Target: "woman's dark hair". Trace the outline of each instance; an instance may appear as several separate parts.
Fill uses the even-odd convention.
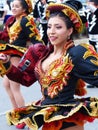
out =
[[[8,0],[5,2],[8,4],[10,11],[11,9],[11,4],[10,6],[11,2],[12,1]]]
[[[50,18],[53,17],[58,16],[62,18],[62,19],[65,23],[67,27],[67,29],[72,28],[74,28],[74,24],[73,23],[68,16],[63,13],[64,12],[60,12],[56,11],[58,12],[54,12],[50,14]]]
[[[28,15],[29,14],[29,10],[28,12],[29,8],[25,0],[20,0],[21,4],[23,8],[23,9],[27,10],[25,11]]]

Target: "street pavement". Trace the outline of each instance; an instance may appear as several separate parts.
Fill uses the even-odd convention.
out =
[[[6,120],[5,113],[12,108],[11,103],[7,94],[5,90],[3,85],[2,78],[0,78],[0,130],[18,130],[14,127],[16,126],[8,126]],[[38,83],[38,82],[34,83],[32,86],[28,87],[22,86],[21,89],[23,95],[26,103],[29,103],[33,101],[38,100],[41,98],[40,87]],[[96,120],[92,123],[87,123],[85,126],[85,130],[98,130],[98,120]],[[87,88],[88,93],[87,94],[86,96],[94,96],[98,97],[98,88]],[[26,126],[24,130],[28,130],[28,129]]]

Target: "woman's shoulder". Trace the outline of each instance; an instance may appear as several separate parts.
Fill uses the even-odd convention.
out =
[[[43,53],[44,55],[47,51],[47,46],[41,43],[37,43],[33,45],[30,45],[28,49],[28,50],[32,52],[37,56],[39,57],[43,56]]]
[[[33,15],[26,15],[28,16],[23,16],[21,21],[25,21],[26,22],[32,20],[34,20]]]
[[[21,20],[21,25],[26,25],[26,24],[30,25],[34,25],[35,24],[34,19],[32,15],[26,15],[28,16],[23,16]]]
[[[75,46],[70,49],[71,52],[77,53],[81,51],[85,51],[89,49],[89,48],[93,48],[93,46],[87,43],[81,43]]]
[[[29,49],[32,49],[36,51],[38,50],[42,50],[47,48],[46,45],[45,45],[41,43],[37,43],[32,45],[31,46],[30,44]]]
[[[7,20],[5,24],[5,26],[7,26],[13,24],[14,20],[15,22],[15,17],[14,16],[10,16]]]
[[[69,50],[69,52],[70,56],[75,58],[76,59],[83,58],[83,56],[87,53],[93,54],[95,52],[96,53],[93,46],[87,43],[82,43],[80,44],[76,46],[75,46]]]
[[[12,14],[7,20],[6,22],[15,21],[15,18]]]

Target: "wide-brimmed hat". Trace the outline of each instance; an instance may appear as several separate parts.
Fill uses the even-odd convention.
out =
[[[61,3],[63,4],[59,3],[50,3],[47,8],[46,11],[46,17],[49,18],[51,13],[59,11],[60,13],[60,11],[64,13],[64,14],[68,16],[73,23],[75,28],[75,30],[77,33],[81,32],[83,28],[83,24],[81,19],[78,13],[78,10],[82,8],[82,6],[81,2],[80,2],[76,0],[68,0],[70,1],[66,1],[66,3]]]
[[[30,14],[33,10],[33,8],[31,0],[25,0],[25,1],[28,6],[28,11]]]

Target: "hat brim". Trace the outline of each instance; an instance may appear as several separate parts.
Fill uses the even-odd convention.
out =
[[[75,31],[79,33],[80,32],[81,32],[83,28],[83,24],[81,19],[77,11],[76,11],[69,6],[64,4],[54,3],[50,3],[47,8],[46,11],[46,17],[49,18],[51,13],[55,12],[59,11],[57,12],[62,12],[69,17],[72,21],[75,27]]]

